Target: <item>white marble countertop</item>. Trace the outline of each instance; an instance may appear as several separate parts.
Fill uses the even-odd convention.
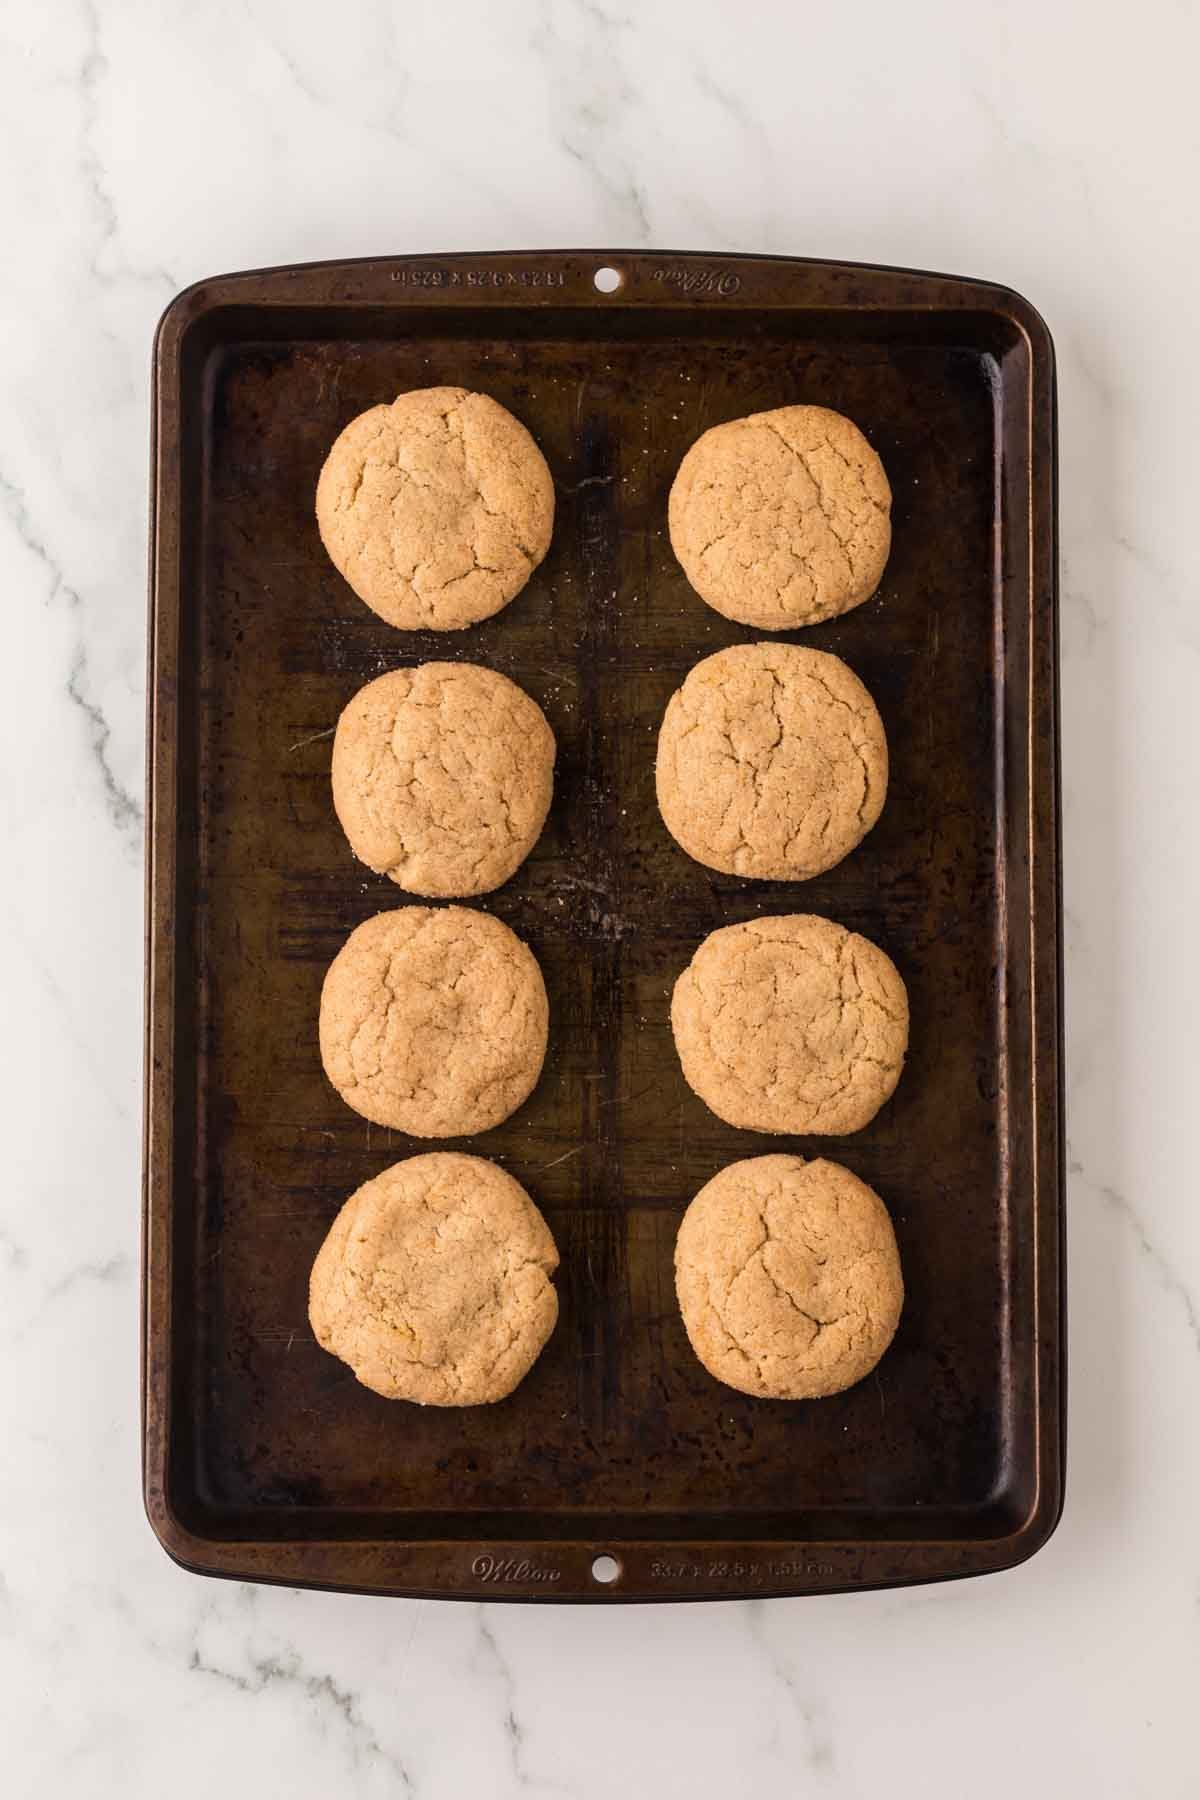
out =
[[[1200,1611],[1200,1210],[1188,1131],[1195,1116],[1200,634],[1195,442],[1200,390],[1195,344],[1198,11],[1184,0],[1150,0],[1130,13],[1077,0],[830,8],[596,1],[499,5],[68,0],[3,11],[0,124],[9,256],[0,295],[0,553],[9,635],[3,670],[5,1137],[11,1164],[0,1195],[0,1659],[6,1795],[419,1795],[808,1795],[1191,1795]],[[992,277],[1028,294],[1056,334],[1062,414],[1063,696],[1069,1096],[1071,1365],[1068,1501],[1061,1529],[1032,1563],[1004,1576],[908,1592],[683,1608],[532,1608],[366,1600],[209,1583],[175,1569],[147,1529],[139,1496],[137,1400],[144,600],[148,381],[153,324],[175,289],[225,269],[347,255],[577,244],[769,251],[901,264]]]

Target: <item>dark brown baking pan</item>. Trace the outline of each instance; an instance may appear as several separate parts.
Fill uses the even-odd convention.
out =
[[[414,1595],[610,1601],[798,1593],[916,1582],[1002,1569],[1032,1555],[1056,1525],[1063,1489],[1061,1013],[1056,685],[1055,383],[1051,339],[1034,309],[1007,289],[945,276],[799,260],[634,253],[540,252],[327,264],[221,277],[188,289],[166,312],[155,347],[150,703],[144,1397],[146,1506],[164,1547],[191,1570],[246,1579]],[[456,1412],[382,1401],[314,1343],[305,1315],[308,1268],[337,1208],[358,1183],[424,1145],[365,1125],[323,1080],[315,1029],[322,973],[353,925],[406,897],[353,862],[329,803],[330,735],[341,707],[368,677],[430,656],[477,660],[506,671],[544,706],[560,745],[554,806],[541,843],[510,884],[483,901],[534,947],[552,998],[552,1043],[541,1085],[512,1120],[465,1145],[517,1174],[546,1214],[561,1250],[561,1322],[533,1372],[506,1403]],[[665,700],[700,656],[754,636],[703,606],[671,556],[666,497],[682,453],[711,424],[798,400],[845,411],[880,451],[895,493],[894,546],[882,588],[867,605],[795,639],[843,655],[876,696],[891,741],[891,789],[881,823],[842,865],[806,884],[757,884],[710,873],[679,851],[657,816],[652,765]],[[896,1222],[908,1293],[898,1337],[873,1378],[817,1403],[756,1402],[714,1382],[690,1353],[673,1297],[673,1238],[687,1200],[727,1161],[780,1147],[836,1155],[881,1192]],[[332,439],[355,413],[400,391],[440,382],[487,391],[527,423],[549,460],[559,505],[551,553],[511,607],[459,635],[394,632],[358,601],[325,557],[312,516],[316,476]],[[911,1057],[896,1095],[866,1130],[841,1141],[768,1139],[726,1127],[684,1085],[667,1024],[670,985],[705,933],[730,922],[795,909],[828,914],[888,949],[912,999]]]

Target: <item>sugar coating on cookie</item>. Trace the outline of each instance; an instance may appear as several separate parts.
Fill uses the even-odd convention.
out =
[[[685,1080],[713,1112],[734,1127],[768,1133],[847,1134],[863,1128],[892,1094],[899,1079],[907,1047],[909,1015],[905,985],[888,955],[867,939],[817,915],[770,916],[716,930],[704,940],[675,984],[670,1017]]]
[[[525,426],[491,397],[452,386],[410,391],[355,417],[337,438],[320,473],[316,495],[316,515],[321,538],[335,566],[360,598],[386,621],[401,629],[461,629],[496,613],[522,589],[550,546],[554,512],[553,482],[543,456]]]
[[[551,1277],[559,1262],[555,1244],[543,1217],[521,1185],[491,1161],[457,1153],[435,1152],[400,1161],[358,1189],[343,1206],[316,1258],[310,1278],[309,1317],[318,1342],[349,1365],[361,1383],[383,1396],[444,1407],[483,1404],[505,1399],[525,1376],[553,1331],[559,1306]]]
[[[782,642],[730,647],[699,662],[669,702],[659,736],[656,774],[658,802],[667,829],[689,855],[709,868],[757,879],[800,880],[829,869],[854,849],[879,818],[887,791],[888,761],[884,729],[871,695],[850,668],[836,656]]]
[[[378,914],[356,927],[330,966],[322,988],[319,1025],[320,1050],[326,1074],[345,1102],[372,1122],[425,1138],[454,1137],[486,1131],[511,1115],[530,1095],[540,1075],[547,1043],[548,1003],[540,969],[530,949],[500,920],[469,908],[410,906]]]
[[[795,405],[751,415],[710,428],[687,450],[668,497],[670,543],[690,582],[707,604],[731,619],[766,630],[783,630],[828,619],[859,605],[876,591],[889,555],[891,490],[879,457],[853,421],[822,406]]]
[[[469,664],[428,663],[382,675],[359,690],[342,712],[334,738],[332,765],[333,805],[356,857],[406,890],[429,897],[464,897],[490,892],[508,880],[532,849],[543,827],[552,796],[555,738],[540,708],[520,687],[499,672]]]
[[[839,1163],[778,1154],[738,1161],[722,1169],[693,1199],[680,1225],[675,1254],[676,1288],[683,1321],[694,1353],[713,1376],[739,1391],[762,1398],[807,1399],[835,1394],[858,1382],[876,1366],[894,1337],[903,1302],[903,1284],[894,1230],[885,1206],[875,1192]]]

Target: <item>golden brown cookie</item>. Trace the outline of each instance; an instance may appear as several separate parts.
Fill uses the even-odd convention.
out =
[[[336,440],[321,471],[315,498],[320,536],[334,564],[361,599],[390,624],[401,629],[462,629],[499,611],[520,591],[549,548],[554,516],[554,486],[544,458],[526,428],[492,398],[453,386],[409,391],[354,418]]]
[[[888,956],[870,941],[819,915],[770,916],[717,930],[704,940],[674,986],[671,1013],[672,1028],[686,1081],[715,1114],[735,1127],[769,1133],[843,1135],[863,1128],[895,1090],[909,1038],[906,987]]]
[[[322,989],[319,1029],[321,1057],[327,1075],[346,1103],[372,1122],[426,1138],[466,1136],[488,1130],[512,1114],[531,1093],[541,1072],[547,1042],[548,1004],[540,969],[530,950],[506,925],[488,914],[461,907],[432,908],[411,906],[377,914],[356,927],[330,966]]]
[[[351,1366],[360,1383],[386,1397],[442,1406],[477,1405],[505,1399],[528,1372],[553,1330],[559,1307],[551,1276],[559,1260],[546,1222],[524,1189],[495,1163],[471,1156],[444,1152],[419,1155],[395,1164],[357,1190],[342,1207],[314,1263],[310,1280],[309,1317],[319,1344]]]
[[[331,775],[335,810],[356,856],[412,893],[435,897],[471,896],[491,891],[506,882],[529,853],[541,832],[553,792],[554,737],[538,705],[506,676],[472,664],[428,663],[382,675],[361,689],[342,712],[334,738]]]
[[[722,1169],[693,1199],[680,1225],[675,1256],[677,1294],[685,1328],[696,1356],[711,1374],[736,1390],[763,1398],[806,1399],[835,1394],[858,1382],[875,1367],[894,1337],[903,1302],[903,1285],[894,1231],[885,1206],[873,1190],[838,1163],[779,1154],[738,1161]]]
[[[856,675],[837,656],[781,642],[734,646],[706,658],[693,669],[668,704],[658,740],[657,799],[666,826],[681,847],[698,862],[723,872],[760,879],[801,880],[828,870],[855,847],[877,821],[887,792],[887,740],[873,699]]]
[[[880,460],[857,426],[842,415],[820,406],[795,405],[755,414],[711,428],[694,443],[683,458],[670,493],[668,513],[671,544],[692,586],[711,607],[730,618],[761,629],[782,630],[807,625],[848,611],[870,597],[879,584],[891,546],[891,490]]]

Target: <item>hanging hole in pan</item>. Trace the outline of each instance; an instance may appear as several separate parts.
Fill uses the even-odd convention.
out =
[[[591,1574],[594,1581],[602,1585],[611,1585],[619,1579],[622,1571],[620,1562],[611,1555],[604,1554],[596,1557],[591,1564]]]
[[[596,288],[603,294],[612,294],[618,291],[624,284],[624,277],[621,271],[610,266],[602,266],[594,272],[593,281]]]

